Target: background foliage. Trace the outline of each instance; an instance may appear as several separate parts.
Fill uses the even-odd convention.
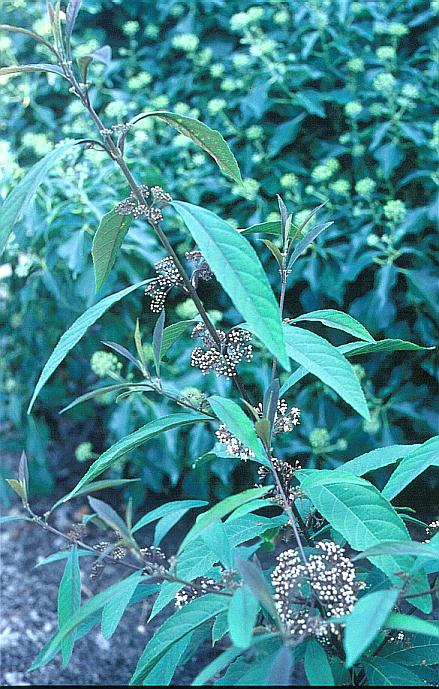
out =
[[[280,191],[297,218],[327,198],[319,219],[335,221],[294,268],[286,301],[286,316],[327,307],[342,309],[359,319],[377,338],[398,337],[431,346],[437,341],[438,290],[434,262],[437,249],[439,124],[435,119],[438,41],[433,29],[438,2],[327,1],[258,3],[210,1],[122,3],[93,0],[85,2],[76,28],[77,49],[85,54],[108,42],[114,47],[111,64],[93,67],[102,86],[97,104],[106,123],[124,122],[145,109],[164,109],[192,115],[221,130],[238,159],[245,181],[243,189],[219,177],[213,163],[184,137],[157,120],[146,119],[130,134],[129,159],[139,181],[160,184],[177,198],[208,207],[240,228],[277,217],[275,194]],[[164,414],[163,401],[144,402],[135,396],[115,405],[89,402],[59,417],[58,411],[96,382],[112,382],[106,374],[131,376],[130,368],[93,353],[104,349],[101,340],[114,340],[132,349],[132,335],[139,312],[139,292],[114,306],[75,349],[45,387],[29,421],[25,411],[40,370],[62,333],[95,299],[90,245],[101,216],[128,194],[116,169],[97,152],[68,153],[38,192],[37,202],[16,227],[4,260],[1,299],[2,341],[1,404],[15,437],[6,446],[26,444],[33,466],[34,489],[51,491],[47,462],[49,443],[74,428],[72,444],[65,449],[65,463],[75,462],[75,448],[83,440],[76,457],[84,460],[148,420]],[[324,466],[331,448],[331,465],[383,444],[422,442],[438,430],[432,402],[438,377],[437,354],[430,352],[371,356],[356,369],[367,391],[372,420],[364,423],[319,382],[304,381],[293,388],[294,403],[302,409],[302,423],[287,449],[310,468]],[[2,197],[17,183],[27,168],[65,137],[80,138],[92,133],[78,103],[71,99],[64,84],[54,76],[23,75],[20,79],[3,79],[2,121],[7,140],[1,143]],[[207,486],[205,465],[192,472],[188,464],[211,448],[210,433],[200,426],[178,434],[166,433],[160,453],[156,445],[133,452],[116,470],[119,476],[142,476],[136,497],[141,501],[145,490],[181,492],[207,497],[209,489],[222,497],[230,491],[235,463],[213,462],[209,468],[218,478]],[[133,224],[101,297],[154,274],[153,263],[164,255],[145,226]],[[169,352],[164,372],[170,381],[177,376],[183,385],[203,390],[207,382],[188,366],[189,337],[185,334]],[[5,2],[5,21],[48,33],[42,2]],[[5,62],[30,62],[40,50],[24,36],[0,36]],[[237,315],[228,301],[209,285],[203,297],[223,326],[236,322]],[[168,225],[172,241],[181,252],[192,247],[175,217]],[[177,296],[167,309],[174,320],[193,317],[192,306]],[[150,342],[154,323],[146,297],[140,321],[144,342]],[[273,260],[256,234],[254,244],[265,265]],[[264,382],[250,377],[263,374],[250,368],[242,374],[247,383]],[[242,486],[248,467],[240,465],[234,479]],[[218,381],[218,393],[227,396],[227,385]],[[342,335],[330,334],[335,345],[343,343]]]

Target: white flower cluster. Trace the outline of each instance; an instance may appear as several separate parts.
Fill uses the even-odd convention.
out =
[[[331,633],[337,633],[339,625],[326,623],[324,618],[339,617],[346,615],[351,611],[357,599],[356,593],[361,586],[356,580],[355,568],[343,549],[332,541],[324,541],[315,546],[322,552],[309,555],[307,563],[302,562],[297,552],[293,548],[283,552],[278,558],[278,564],[272,574],[272,582],[275,589],[275,601],[278,612],[288,631],[293,636],[315,635],[324,639]],[[310,588],[313,595],[309,595]]]
[[[191,586],[185,586],[177,593],[174,599],[174,603],[177,610],[180,610],[183,606],[200,597],[210,591],[217,591],[221,590],[221,587],[216,580],[205,576],[202,576],[197,578],[193,581]]]

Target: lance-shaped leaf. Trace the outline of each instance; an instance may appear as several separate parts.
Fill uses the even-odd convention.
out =
[[[359,560],[365,558],[370,558],[371,556],[391,554],[396,555],[412,555],[418,557],[431,559],[435,558],[439,559],[439,547],[435,547],[432,543],[424,543],[412,541],[386,541],[369,548],[353,558],[353,561]]]
[[[266,275],[257,255],[247,240],[238,233],[234,228],[210,211],[192,204],[174,201],[173,205],[184,221],[192,235],[195,242],[218,280],[236,307],[244,317],[254,333],[287,370],[290,365],[285,350],[279,308]]]
[[[228,614],[229,632],[234,645],[241,648],[248,648],[252,641],[253,632],[259,608],[258,600],[249,587],[245,585],[235,590],[230,602]]]
[[[81,7],[82,0],[69,0],[66,10],[66,17],[65,30],[66,42],[69,47],[71,37],[75,23]]]
[[[302,489],[317,509],[336,531],[340,532],[352,547],[358,551],[363,551],[386,540],[410,542],[410,537],[404,522],[392,506],[373,485],[363,479],[344,472],[325,470],[300,470],[296,474],[301,482]],[[371,557],[370,560],[394,581],[400,581],[393,576],[402,569],[409,570],[413,561],[411,557],[403,556],[384,555]]]
[[[369,452],[363,454],[336,468],[336,472],[347,472],[356,476],[361,476],[375,470],[394,463],[398,460],[408,455],[414,450],[420,447],[419,443],[412,445],[394,445],[382,448],[378,448]]]
[[[194,320],[186,320],[175,323],[168,326],[163,330],[163,334],[160,351],[160,360],[164,357],[172,346],[180,336],[184,334],[189,327],[194,326],[198,323],[198,320],[192,319]]]
[[[121,592],[106,603],[102,610],[101,631],[104,638],[109,639],[116,630],[129,603],[139,584],[142,577],[142,570],[130,576],[126,586]]]
[[[418,345],[417,344],[399,339],[386,339],[366,344],[357,342],[339,346],[340,351],[350,357],[372,353],[376,353],[387,354],[396,351],[408,351],[431,350],[435,348]]]
[[[299,241],[294,250],[289,260],[288,265],[288,269],[290,270],[300,256],[311,244],[321,233],[332,225],[333,225],[333,221],[317,225],[311,229],[303,239]]]
[[[246,236],[250,234],[259,233],[271,235],[276,237],[280,237],[281,231],[281,221],[267,221],[265,222],[256,224],[244,229],[239,230],[241,235]]]
[[[79,143],[81,141],[72,141],[57,146],[29,170],[25,176],[13,189],[9,194],[0,209],[0,256],[2,255],[5,245],[12,230],[19,217],[27,208],[35,194],[38,187],[47,177],[48,172],[54,165],[64,154],[68,150]]]
[[[120,534],[126,540],[131,540],[131,535],[127,526],[120,516],[115,511],[110,505],[96,498],[89,497],[88,501],[93,511],[112,529]]]
[[[380,655],[384,656],[388,661],[410,666],[411,665],[415,666],[436,665],[439,657],[439,639],[437,642],[433,637],[416,634],[411,640],[409,647],[405,647],[398,644],[391,645],[387,644],[382,650]]]
[[[229,514],[241,505],[251,501],[264,495],[271,490],[274,486],[265,486],[258,488],[252,488],[226,498],[215,505],[207,511],[199,515],[194,525],[187,534],[180,545],[179,554],[206,529],[213,523]]]
[[[394,612],[392,612],[386,620],[386,627],[390,628],[429,636],[439,639],[439,623],[422,619],[415,616]]]
[[[125,486],[133,482],[137,482],[142,479],[138,478],[136,479],[110,479],[93,482],[85,486],[76,493],[77,496],[91,493],[103,490]],[[62,496],[51,508],[51,513],[60,505],[66,502],[70,499],[69,496]]]
[[[127,587],[131,587],[131,577],[138,577],[136,573],[111,586],[88,600],[75,612],[66,620],[64,625],[59,631],[43,648],[29,669],[29,671],[37,669],[47,663],[59,652],[62,643],[72,631],[77,629],[81,624],[88,620],[109,601],[120,595]]]
[[[389,354],[395,351],[413,351],[425,349],[434,349],[434,347],[423,347],[414,343],[397,339],[386,339],[380,341],[367,343],[359,342],[348,343],[337,347],[338,351],[347,357],[350,358],[360,355],[369,354]],[[291,375],[283,385],[279,393],[283,395],[294,385],[305,377],[310,371],[304,366],[299,366]]]
[[[294,650],[284,644],[281,649],[277,653],[272,660],[272,664],[268,672],[265,682],[267,686],[291,686],[291,674],[294,663]]]
[[[307,641],[304,662],[304,667],[306,676],[310,686],[334,686],[335,683],[330,664],[326,653],[321,644],[314,640]]]
[[[209,154],[215,161],[223,174],[231,178],[239,184],[243,184],[238,164],[234,156],[220,132],[212,129],[203,123],[193,118],[166,111],[152,111],[154,112],[140,114],[133,119],[131,123],[133,125],[147,117],[157,117],[170,125],[189,138]]]
[[[351,668],[368,648],[385,623],[388,616],[397,601],[399,592],[397,589],[390,590],[386,589],[372,592],[367,594],[357,601],[353,608],[352,612],[346,618],[344,638],[343,643],[346,656],[346,667]]]
[[[198,500],[179,500],[167,503],[156,508],[149,512],[139,519],[139,521],[132,527],[132,533],[134,533],[145,526],[155,521],[157,521],[165,517],[172,515],[179,514],[180,518],[190,510],[208,505],[207,501]]]
[[[130,681],[130,685],[141,685],[146,676],[165,653],[177,642],[188,634],[211,620],[218,614],[227,608],[228,601],[226,597],[209,593],[189,603],[168,618],[148,643],[138,663],[135,671]]]
[[[350,315],[334,309],[324,309],[303,314],[289,321],[294,323],[304,321],[311,321],[320,322],[328,327],[344,331],[362,340],[369,342],[376,342],[372,336],[363,325]]]
[[[365,670],[369,686],[377,686],[381,687],[386,686],[420,686],[424,684],[418,676],[405,667],[402,667],[398,664],[381,657],[368,658],[364,668]]]
[[[34,403],[39,393],[47,381],[64,359],[68,353],[79,341],[83,336],[89,327],[95,323],[110,307],[135,290],[146,284],[148,280],[143,281],[112,294],[99,301],[82,314],[62,336],[44,367],[41,373],[37,383],[28,408],[27,413],[30,414]]]
[[[163,336],[164,327],[166,315],[164,308],[158,318],[154,328],[153,335],[153,354],[156,373],[158,378],[160,378],[160,373],[161,355]]]
[[[189,412],[182,412],[151,421],[136,431],[122,438],[108,449],[92,464],[87,472],[74,489],[68,495],[64,500],[70,499],[78,493],[80,489],[106,470],[116,461],[130,451],[160,434],[169,430],[194,423],[209,421],[208,415]]]
[[[93,239],[92,250],[92,254],[95,276],[96,293],[100,290],[111,271],[116,259],[119,250],[132,221],[132,216],[128,215],[120,215],[114,209],[103,216],[97,229]]]
[[[297,327],[286,325],[284,329],[285,340],[288,354],[293,360],[303,366],[336,392],[346,402],[351,406],[362,416],[368,420],[370,416],[366,400],[357,376],[352,366],[336,348],[324,339],[314,333]]]
[[[45,39],[41,36],[27,29],[20,27],[4,24],[0,24],[0,31],[5,31],[11,33],[20,33],[26,36],[43,45],[48,49],[56,56],[56,52],[51,44]]]
[[[61,68],[55,65],[48,63],[34,63],[36,64],[18,65],[14,65],[6,67],[0,68],[0,76],[9,75],[14,75],[24,73],[47,72],[53,73],[64,78],[66,78],[65,74]]]
[[[81,584],[78,554],[76,545],[73,545],[69,553],[62,578],[60,584],[58,595],[58,621],[61,632],[65,628],[72,616],[77,612],[80,607],[81,601]],[[63,659],[63,665],[66,666],[70,659],[75,641],[76,635],[73,629],[61,642],[61,647]]]
[[[408,485],[427,469],[431,466],[439,466],[439,436],[435,436],[424,443],[419,447],[409,454],[405,456],[394,472],[385,486],[382,493],[387,499],[391,500],[395,497]]]
[[[263,573],[262,569],[257,560],[245,560],[236,556],[235,563],[237,569],[244,582],[253,592],[265,610],[272,616],[274,620],[279,620],[278,614],[271,591]]]
[[[254,425],[240,407],[234,401],[218,396],[210,396],[208,401],[214,413],[218,418],[228,429],[244,446],[252,451],[257,461],[262,463],[267,466],[270,466],[266,458],[262,444],[256,433]]]

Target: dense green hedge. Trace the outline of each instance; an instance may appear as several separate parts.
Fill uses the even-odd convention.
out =
[[[246,182],[242,188],[220,179],[212,162],[185,138],[156,121],[145,120],[129,133],[128,154],[139,181],[162,184],[176,198],[207,206],[240,228],[277,217],[275,193],[281,193],[297,219],[320,202],[328,200],[320,218],[335,222],[315,243],[304,259],[296,264],[286,302],[286,315],[328,307],[344,309],[365,324],[375,337],[398,337],[431,346],[436,342],[439,293],[434,258],[437,250],[439,122],[436,118],[438,37],[433,29],[438,0],[376,1],[324,0],[255,3],[214,0],[134,2],[85,1],[76,30],[77,56],[110,42],[114,52],[110,65],[93,67],[102,89],[94,97],[106,123],[124,122],[144,110],[163,109],[195,116],[223,132],[238,160]],[[130,346],[136,318],[140,313],[145,342],[150,341],[154,321],[146,298],[141,312],[138,294],[113,308],[71,354],[43,391],[30,423],[25,413],[37,376],[61,334],[95,298],[90,249],[99,218],[127,193],[116,170],[95,151],[68,154],[39,191],[36,204],[16,227],[4,260],[0,310],[2,324],[1,403],[15,436],[3,446],[20,446],[25,434],[29,453],[39,464],[37,489],[50,486],[45,467],[48,439],[58,434],[58,410],[94,384],[109,363],[119,375],[120,367],[98,355],[88,364],[103,339]],[[438,429],[433,400],[438,379],[437,354],[430,352],[375,355],[357,369],[366,391],[373,421],[353,417],[321,383],[306,380],[294,388],[294,401],[302,410],[302,423],[290,448],[310,466],[322,466],[330,446],[341,460],[384,444],[423,441]],[[18,79],[2,77],[4,140],[0,153],[5,172],[0,192],[5,196],[29,166],[65,137],[87,137],[93,130],[57,76],[24,75]],[[203,466],[195,472],[185,471],[186,459],[210,450],[208,433],[198,428],[182,436],[168,436],[159,453],[157,447],[133,453],[119,473],[142,476],[144,488],[160,491],[178,483],[186,491],[207,491]],[[95,453],[139,425],[138,420],[163,414],[163,402],[146,403],[135,397],[115,405],[87,403],[68,413],[78,427],[78,439],[68,449],[71,463],[79,439],[89,440]],[[134,224],[102,296],[153,274],[153,263],[164,255],[144,226]],[[6,2],[5,21],[43,32],[48,29],[40,2]],[[7,62],[44,61],[44,52],[23,36],[1,34],[0,46]],[[189,340],[183,337],[168,354],[167,378],[179,377],[187,370]],[[210,489],[226,495],[234,462],[210,465],[218,480]],[[183,252],[191,244],[174,219],[169,230]],[[226,325],[237,321],[229,302],[224,302],[222,312],[213,314]],[[203,379],[194,370],[183,375],[186,386],[203,388]],[[191,307],[179,297],[175,318],[191,317]],[[265,262],[273,260],[258,237],[253,242]],[[205,294],[206,306],[218,301],[211,284]],[[82,423],[91,416],[97,422],[84,434]],[[84,460],[90,448],[82,446],[77,455]]]

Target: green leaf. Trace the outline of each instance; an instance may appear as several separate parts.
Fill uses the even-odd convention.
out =
[[[209,154],[215,161],[223,174],[231,178],[239,184],[243,184],[238,164],[234,156],[220,132],[212,129],[203,123],[193,118],[166,111],[154,111],[149,113],[141,114],[134,119],[131,123],[132,125],[146,117],[157,117],[163,120],[189,138]]]
[[[291,320],[294,323],[304,321],[317,321],[331,328],[341,330],[368,342],[376,342],[372,336],[363,325],[350,315],[340,311],[332,309],[324,309],[304,314]]]
[[[276,237],[280,237],[281,231],[281,221],[267,221],[265,222],[256,224],[244,229],[239,230],[241,235],[246,236],[250,234],[259,233],[265,234],[272,235]]]
[[[47,177],[49,171],[54,165],[64,154],[68,150],[79,143],[81,141],[73,140],[57,146],[30,169],[22,180],[15,186],[6,199],[0,209],[0,257],[2,254],[6,243],[13,228],[23,211],[25,211],[32,199],[38,187]]]
[[[289,260],[287,267],[289,271],[302,254],[321,233],[334,224],[332,221],[321,224],[315,226],[309,230],[305,237],[298,242]]]
[[[120,383],[122,384],[117,384],[100,387],[83,394],[75,399],[60,411],[59,414],[62,414],[76,406],[84,402],[86,402],[108,393],[125,390],[135,391],[142,390],[151,390],[150,386],[134,383]]]
[[[405,456],[392,475],[382,491],[383,496],[390,500],[397,496],[401,491],[428,468],[431,466],[439,466],[439,436],[435,436],[424,443],[419,447],[409,454]]]
[[[314,333],[297,327],[287,325],[283,327],[288,356],[304,367],[332,389],[346,402],[362,416],[368,420],[370,416],[366,400],[358,379],[352,366],[336,348],[324,339]]]
[[[172,205],[182,217],[192,235],[195,242],[218,280],[237,308],[251,327],[253,332],[287,370],[289,366],[284,343],[279,308],[266,275],[257,255],[251,245],[230,225],[210,211],[188,203],[176,201]]]
[[[147,674],[143,679],[142,686],[152,686],[157,687],[170,685],[177,667],[182,660],[192,639],[192,634],[187,634],[169,648]]]
[[[224,611],[217,616],[213,624],[212,629],[212,646],[222,639],[228,631],[228,612]]]
[[[380,655],[384,656],[387,660],[405,665],[414,665],[418,666],[429,665],[433,665],[437,664],[439,656],[439,641],[435,641],[433,637],[421,635],[415,635],[412,639],[408,648],[402,647],[398,644],[393,645],[387,644],[382,650]]]
[[[2,524],[17,521],[34,521],[29,517],[17,515],[11,515],[9,516],[4,516],[0,517],[0,524]]]
[[[385,625],[387,628],[405,631],[411,633],[421,634],[426,636],[430,636],[434,638],[439,638],[439,624],[410,615],[394,612],[389,615]]]
[[[160,351],[160,359],[162,360],[168,351],[175,342],[189,327],[194,326],[199,322],[196,320],[184,320],[170,325],[165,328],[164,327],[162,341]]]
[[[70,550],[65,550],[63,551],[58,551],[38,561],[34,568],[45,566],[69,557]],[[95,552],[79,548],[78,547],[77,552],[78,557],[96,557],[96,552]]]
[[[58,595],[58,623],[61,631],[65,628],[74,614],[79,610],[81,602],[81,580],[78,554],[76,545],[73,545],[69,553],[62,578],[60,584]],[[75,632],[73,631],[64,637],[61,643],[61,647],[63,660],[63,666],[67,665],[72,654],[76,636]]]
[[[262,444],[256,433],[254,425],[249,418],[239,406],[231,400],[218,396],[210,396],[208,401],[214,413],[219,419],[242,444],[253,452],[257,461],[269,467],[270,466],[266,458]]]
[[[110,505],[96,498],[89,497],[88,501],[92,509],[98,516],[101,519],[115,532],[119,532],[121,536],[129,542],[131,539],[131,535],[127,526],[120,516],[115,511]]]
[[[161,349],[162,345],[163,333],[166,316],[165,310],[163,309],[160,314],[156,322],[153,332],[153,355],[156,373],[157,377],[160,378]]]
[[[406,668],[380,657],[369,658],[365,665],[365,669],[369,685],[374,686],[420,686],[423,684],[417,676]]]
[[[272,616],[274,620],[278,620],[279,618],[272,594],[263,573],[262,569],[257,561],[247,560],[235,556],[235,564],[238,571],[246,585],[252,590],[254,594],[268,613]]]
[[[88,600],[74,613],[65,622],[64,626],[59,631],[43,648],[29,669],[29,671],[35,670],[49,662],[57,653],[60,649],[62,643],[69,634],[103,607],[106,603],[122,593],[127,586],[131,588],[131,576],[137,576],[137,572],[111,586]]]
[[[397,601],[399,592],[396,588],[389,590],[379,590],[365,595],[356,602],[352,611],[346,618],[343,642],[346,658],[346,667],[350,668],[359,660],[362,655],[369,647],[385,623],[388,616]]]
[[[76,493],[76,496],[83,495],[88,495],[89,493],[96,492],[100,490],[107,490],[105,489],[120,487],[133,482],[137,482],[141,480],[140,478],[136,479],[110,479],[93,482],[85,486]],[[68,501],[71,497],[69,493],[68,495],[61,498],[51,507],[51,513],[60,505]]]
[[[201,533],[201,537],[207,548],[211,550],[221,564],[228,570],[232,570],[234,565],[231,545],[227,535],[225,526],[221,520],[217,520]]]
[[[335,684],[332,672],[326,652],[322,646],[316,640],[311,640],[307,642],[305,653],[304,664],[305,673],[310,686],[334,686]]]
[[[44,367],[41,373],[37,383],[26,413],[30,414],[36,398],[47,381],[69,352],[79,341],[91,325],[95,323],[109,308],[129,294],[140,287],[146,284],[149,280],[145,280],[120,291],[107,296],[95,304],[82,314],[62,336]]]
[[[268,153],[270,157],[274,157],[284,148],[292,144],[295,140],[300,130],[302,122],[305,117],[303,112],[291,120],[276,126],[275,130],[268,147]]]
[[[13,26],[5,24],[0,24],[0,31],[5,31],[11,33],[20,33],[27,36],[37,42],[43,45],[56,55],[56,52],[51,44],[41,36],[27,29],[20,27]]]
[[[222,653],[199,672],[191,684],[191,686],[202,686],[217,675],[242,653],[242,648],[230,648]]]
[[[35,63],[37,64],[17,65],[13,65],[1,68],[0,69],[0,76],[13,75],[30,72],[30,73],[41,72],[46,72],[53,73],[64,78],[66,78],[65,74],[61,68],[55,65],[48,63]]]
[[[347,472],[356,476],[361,476],[375,470],[394,463],[399,459],[404,457],[421,446],[417,444],[412,445],[394,445],[382,448],[378,448],[369,452],[363,454],[336,468],[336,472]]]
[[[108,449],[92,464],[87,472],[72,491],[66,496],[65,501],[76,495],[81,488],[102,473],[121,457],[135,448],[162,433],[172,429],[184,426],[189,424],[208,421],[209,417],[204,414],[200,414],[189,412],[182,412],[151,421],[136,431],[122,438]]]
[[[228,614],[229,632],[234,645],[244,649],[249,647],[252,641],[253,632],[259,608],[259,604],[258,600],[248,586],[244,586],[235,590],[230,602]]]
[[[301,488],[324,518],[342,535],[355,550],[363,551],[384,541],[411,541],[407,529],[403,521],[392,506],[373,485],[364,479],[336,471],[324,470],[302,470],[295,473],[301,483]],[[409,567],[412,558],[387,556],[370,557],[371,561],[394,581],[400,581],[393,576],[396,572]]]
[[[138,663],[135,671],[130,681],[130,685],[142,684],[143,680],[164,654],[177,642],[188,634],[211,620],[218,614],[227,608],[227,597],[209,593],[189,603],[169,617],[155,633],[147,645]]]
[[[293,650],[284,644],[274,657],[266,678],[266,686],[291,686],[291,674],[294,663],[294,659]]]
[[[166,516],[176,513],[182,513],[181,517],[188,511],[192,509],[204,506],[208,504],[206,501],[196,500],[179,500],[167,503],[153,510],[142,517],[140,519],[132,528],[132,533],[134,533],[145,526]]]
[[[439,549],[428,543],[423,543],[412,541],[386,541],[370,548],[369,548],[353,558],[353,561],[377,555],[389,554],[396,555],[409,555],[431,559],[435,558],[439,558]]]
[[[179,554],[206,529],[214,522],[232,512],[239,506],[264,495],[271,490],[274,486],[265,486],[258,488],[252,488],[226,498],[212,507],[212,508],[198,516],[196,522],[187,534],[180,545]]]
[[[120,622],[124,613],[130,602],[131,598],[135,591],[142,577],[142,570],[139,571],[130,576],[126,586],[117,596],[115,596],[104,605],[102,612],[101,631],[104,638],[108,639],[112,636]]]
[[[92,246],[92,254],[95,276],[96,293],[100,290],[111,271],[124,238],[132,222],[132,216],[120,215],[114,209],[103,216],[94,236]]]
[[[431,350],[435,347],[429,347],[421,346],[411,342],[398,339],[384,339],[373,343],[365,344],[357,342],[342,345],[338,348],[340,352],[347,354],[350,357],[372,353],[380,353],[384,354],[391,353],[395,351],[408,351]]]

